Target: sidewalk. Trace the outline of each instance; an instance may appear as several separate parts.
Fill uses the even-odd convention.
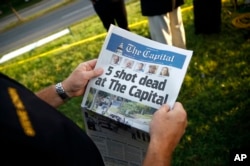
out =
[[[35,15],[35,14],[46,10],[50,8],[53,8],[54,6],[62,4],[66,2],[66,0],[44,0],[40,2],[22,10],[18,11],[19,15],[23,18],[26,18],[30,16]],[[9,25],[14,23],[18,21],[17,17],[13,14],[10,15],[0,19],[0,31],[1,31]]]

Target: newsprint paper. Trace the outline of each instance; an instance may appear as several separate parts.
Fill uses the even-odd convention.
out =
[[[106,166],[141,166],[146,152],[148,143],[150,139],[149,134],[149,124],[153,114],[163,103],[167,103],[172,108],[177,98],[188,67],[193,52],[191,51],[159,43],[122,29],[113,25],[111,25],[99,55],[96,67],[100,67],[104,68],[104,73],[100,76],[91,80],[88,84],[81,105],[87,134],[93,139],[101,153]]]

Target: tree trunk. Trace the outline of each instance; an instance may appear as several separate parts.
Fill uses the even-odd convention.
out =
[[[21,17],[12,5],[10,1],[8,0],[6,0],[7,3],[12,11],[15,15],[19,21],[23,21],[22,17]]]

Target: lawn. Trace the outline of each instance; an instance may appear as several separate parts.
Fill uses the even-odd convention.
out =
[[[180,143],[176,149],[173,159],[173,166],[187,166],[191,165],[200,166],[229,166],[229,151],[235,148],[249,148],[250,128],[250,98],[248,97],[250,86],[250,70],[249,66],[250,46],[249,29],[236,27],[232,24],[232,20],[243,13],[234,10],[229,2],[223,3],[222,12],[222,22],[221,33],[209,35],[194,35],[194,19],[192,7],[192,0],[186,0],[186,4],[183,7],[183,18],[185,27],[187,42],[187,49],[195,51],[193,56],[177,100],[182,102],[188,114],[189,123],[185,134]],[[97,16],[93,16],[75,24],[70,27],[71,32],[70,34],[51,43],[33,50],[19,57],[0,65],[0,71],[17,80],[33,91],[37,91],[51,84],[54,84],[62,80],[80,63],[90,59],[97,58],[105,37],[105,30],[102,25]],[[130,0],[127,5],[128,17],[131,31],[135,33],[148,38],[149,36],[147,21],[145,17],[141,16],[139,4],[139,0]],[[82,98],[78,97],[69,101],[58,109],[71,119],[84,130],[84,126],[80,106]]]

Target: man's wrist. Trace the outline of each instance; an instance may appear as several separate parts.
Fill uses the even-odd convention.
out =
[[[56,84],[55,87],[56,91],[58,95],[58,97],[59,95],[61,99],[65,101],[71,98],[67,95],[67,94],[63,87],[61,82],[60,82]]]
[[[160,144],[162,143],[155,143],[151,141],[150,141],[147,152],[146,156],[144,160],[143,166],[148,166],[155,165],[156,162],[158,166],[170,166],[171,164],[172,155],[172,151],[170,150],[166,147],[161,147]]]
[[[162,156],[169,157],[170,157],[170,159],[174,150],[173,145],[172,147],[171,142],[167,141],[168,142],[164,142],[159,140],[154,140],[152,139],[149,145],[150,147],[151,145],[151,148],[155,150],[155,151],[160,153],[164,155]]]

